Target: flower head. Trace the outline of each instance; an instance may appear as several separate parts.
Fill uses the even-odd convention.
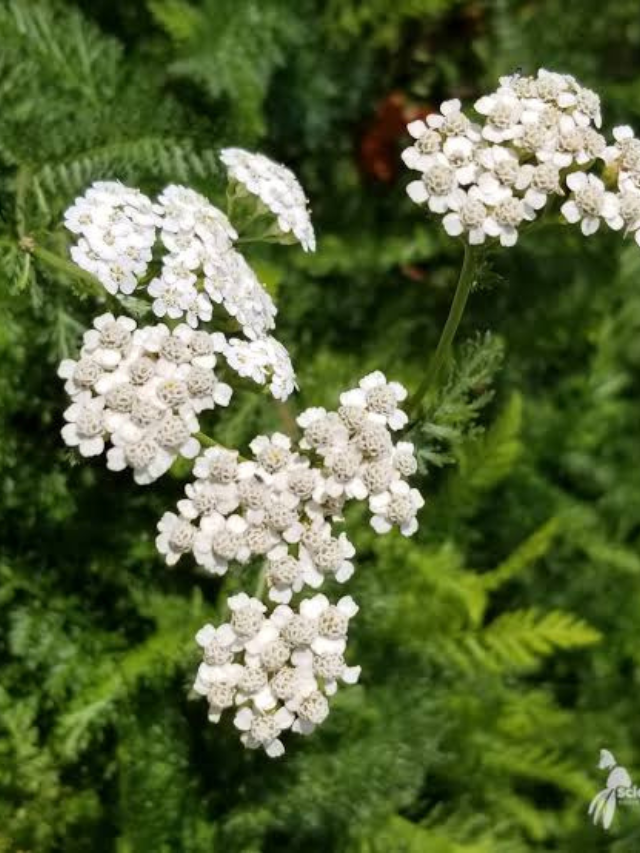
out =
[[[285,234],[292,233],[306,251],[315,251],[315,237],[309,214],[307,199],[296,177],[290,170],[261,154],[253,153],[237,148],[227,148],[222,150],[220,157],[230,176],[252,194],[258,197],[268,209],[276,216],[279,228]]]

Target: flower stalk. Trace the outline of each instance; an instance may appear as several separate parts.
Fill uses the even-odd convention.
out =
[[[464,257],[453,300],[434,355],[418,388],[410,400],[407,409],[410,418],[414,418],[425,396],[437,380],[440,373],[450,354],[452,344],[463,315],[477,272],[477,256],[478,250],[464,241]]]

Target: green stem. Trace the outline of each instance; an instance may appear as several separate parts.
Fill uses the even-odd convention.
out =
[[[262,600],[264,593],[266,585],[266,579],[265,566],[263,565],[259,571],[255,589],[254,592],[254,597],[258,599],[258,600]]]
[[[200,432],[195,433],[195,436],[201,444],[206,447],[223,447],[219,443],[212,439],[203,432],[199,431]]]
[[[434,355],[418,388],[408,403],[407,412],[410,418],[414,416],[428,391],[435,382],[449,355],[452,343],[463,315],[468,298],[474,281],[477,268],[475,249],[465,242],[464,247],[464,258],[456,289],[447,320],[443,329]]]

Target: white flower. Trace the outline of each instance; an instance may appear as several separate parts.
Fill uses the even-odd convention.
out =
[[[224,516],[230,515],[238,509],[239,503],[238,486],[234,483],[222,484],[199,479],[192,483],[187,484],[185,488],[186,498],[178,501],[178,509],[181,515],[189,520],[193,520],[203,515],[208,515],[218,513]]]
[[[312,407],[302,412],[297,418],[297,422],[303,429],[304,433],[303,438],[300,442],[300,447],[304,449],[315,449],[321,454],[339,445],[346,446],[349,441],[349,430],[336,412],[327,412],[323,407]]]
[[[629,233],[633,233],[636,241],[640,246],[640,192],[636,191],[627,190],[618,195],[619,210],[625,226],[625,234]]]
[[[346,498],[364,500],[368,493],[362,478],[362,467],[363,459],[362,454],[354,445],[338,446],[328,450],[324,457],[325,465],[327,469],[326,475],[320,479],[313,493],[313,497],[316,502],[322,503],[327,495],[332,498],[340,498],[343,494]]]
[[[502,246],[512,246],[517,242],[520,225],[535,218],[536,212],[543,209],[551,195],[563,195],[563,172],[576,166],[586,168],[599,159],[618,168],[618,187],[621,193],[640,191],[640,144],[629,127],[614,129],[615,145],[607,147],[605,138],[596,130],[601,125],[600,100],[596,93],[582,86],[571,76],[540,69],[535,77],[525,77],[519,74],[503,77],[497,90],[478,99],[474,108],[485,118],[482,127],[473,124],[460,112],[460,101],[445,102],[440,115],[411,123],[407,129],[416,142],[401,155],[407,166],[422,173],[422,178],[409,184],[406,191],[414,201],[443,216],[443,225],[449,236],[464,236],[472,246],[484,243],[487,237],[498,238]],[[593,233],[602,217],[613,230],[622,227],[623,217],[616,214],[616,199],[610,193],[604,198],[602,211],[594,198],[587,198],[583,216],[578,198],[571,198],[565,207],[572,222],[581,221],[584,233]],[[590,214],[586,208],[596,208],[598,212]],[[576,179],[571,172],[569,181]]]
[[[424,500],[417,489],[411,488],[403,479],[391,483],[387,491],[377,495],[372,495],[369,500],[369,506],[372,513],[371,525],[377,533],[383,534],[389,532],[394,525],[398,525],[402,534],[409,537],[418,529],[418,523],[416,517],[418,511],[424,504]]]
[[[443,214],[450,208],[453,195],[460,183],[457,176],[456,170],[442,153],[433,155],[433,162],[423,174],[421,180],[411,182],[407,187],[407,194],[417,204],[426,204],[432,212]]]
[[[605,148],[604,158],[607,163],[617,162],[621,172],[621,176],[623,180],[631,175],[636,174],[640,171],[640,140],[635,137],[634,130],[629,126],[618,126],[613,129],[613,134],[615,141],[615,145]]]
[[[209,322],[212,316],[212,304],[207,294],[198,291],[194,285],[175,277],[172,282],[165,273],[165,277],[154,278],[149,284],[147,289],[150,296],[154,297],[152,308],[154,314],[160,318],[167,316],[173,319],[184,317],[187,323],[193,328],[197,328],[199,324]]]
[[[148,287],[149,294],[154,297],[153,308],[155,314],[160,317],[166,314],[175,319],[184,316],[187,323],[195,329],[202,322],[210,322],[212,315],[212,306],[210,296],[202,291],[199,279],[210,259],[229,253],[237,234],[224,214],[201,195],[185,187],[169,186],[160,197],[161,206],[164,216],[161,240],[168,252],[164,258],[160,276],[152,280]]]
[[[520,191],[526,190],[523,201],[531,208],[537,211],[544,207],[548,200],[549,195],[554,194],[562,195],[563,191],[560,182],[560,170],[551,162],[543,162],[536,166],[528,165],[522,167],[520,176],[515,187]]]
[[[291,439],[282,433],[274,433],[270,436],[260,435],[254,438],[249,446],[260,467],[267,475],[276,473],[284,469],[293,459]]]
[[[207,250],[201,240],[195,232],[194,227],[183,230],[174,231],[164,228],[160,235],[162,244],[169,251],[164,263],[176,266],[188,271],[194,271],[201,267],[207,255]],[[224,248],[228,248],[227,233],[222,229],[224,235],[223,242]],[[195,281],[195,274],[191,282]]]
[[[342,597],[335,606],[322,594],[317,594],[311,598],[303,600],[300,604],[300,615],[308,620],[314,620],[317,625],[317,634],[311,641],[309,645],[316,654],[344,653],[345,649],[350,619],[354,617],[359,609],[357,605],[350,596]]]
[[[279,545],[270,551],[268,557],[268,563],[265,571],[265,575],[268,588],[268,593],[270,600],[280,603],[287,604],[291,599],[294,592],[299,592],[304,584],[301,563],[289,553],[286,545]]]
[[[175,565],[184,553],[191,551],[197,530],[187,519],[170,512],[166,512],[159,521],[158,526],[159,534],[156,538],[156,546],[159,553],[165,556],[166,563],[170,566]]]
[[[246,562],[251,555],[244,539],[244,535],[247,529],[247,522],[240,516],[235,514],[226,518],[216,512],[202,517],[193,545],[193,552],[197,563],[209,572],[213,574],[221,575],[226,573],[229,562],[236,560],[240,562]]]
[[[482,148],[477,151],[477,158],[481,167],[495,177],[498,183],[507,187],[511,187],[516,185],[520,176],[522,167],[518,158],[512,149],[499,145],[493,145],[489,147]]]
[[[384,374],[380,371],[375,371],[360,379],[359,388],[344,392],[340,396],[340,401],[343,406],[358,406],[366,409],[371,420],[387,425],[393,430],[398,430],[406,426],[408,419],[406,413],[397,406],[407,398],[407,390],[399,382],[388,382]]]
[[[407,131],[416,140],[414,144],[403,151],[401,156],[406,165],[411,169],[421,172],[425,171],[431,163],[433,155],[442,149],[443,139],[438,130],[428,127],[424,120],[417,120],[407,124]]]
[[[107,453],[107,467],[111,470],[118,471],[130,466],[134,471],[134,480],[141,485],[147,485],[166,472],[178,455],[191,459],[199,454],[200,444],[193,436],[194,422],[189,423],[180,416],[168,412],[146,432],[132,430],[125,428],[112,434],[111,438],[113,446]]]
[[[258,636],[265,624],[265,618],[266,606],[258,599],[242,592],[227,598],[227,604],[232,613],[231,618],[231,625],[236,639],[234,645],[238,648],[244,648],[246,644]]]
[[[513,195],[509,195],[499,202],[492,208],[484,226],[486,233],[490,236],[499,238],[501,245],[506,246],[513,246],[518,240],[518,227],[526,220],[531,220],[535,218],[535,211],[522,200]]]
[[[296,177],[290,170],[262,155],[253,153],[237,148],[227,148],[222,150],[220,157],[231,177],[260,199],[267,208],[276,216],[280,230],[285,234],[292,233],[306,251],[315,251],[315,237],[309,214],[307,199]]]
[[[242,732],[241,739],[245,746],[252,749],[262,747],[268,756],[272,758],[281,756],[285,750],[279,735],[286,729],[290,728],[295,716],[286,708],[282,707],[274,713],[263,713],[257,712],[248,707],[244,707],[235,714],[234,725]]]
[[[475,102],[475,110],[486,117],[486,122],[481,132],[484,138],[494,143],[499,143],[516,138],[522,134],[521,120],[524,121],[524,107],[519,98],[509,94],[495,94],[487,96],[483,96]]]
[[[473,124],[461,111],[461,103],[457,98],[441,102],[439,113],[432,113],[427,116],[426,121],[429,128],[436,130],[444,137],[466,137],[475,142],[480,139],[480,131],[477,125]]]
[[[84,332],[82,353],[95,361],[102,367],[109,370],[115,369],[130,350],[132,339],[132,334],[136,328],[136,324],[134,320],[128,317],[120,316],[116,318],[109,312],[93,319],[93,328]]]
[[[580,223],[582,233],[586,236],[593,234],[599,229],[601,218],[605,221],[610,228],[617,230],[622,227],[623,221],[619,211],[619,204],[614,194],[606,191],[603,182],[594,175],[587,175],[582,172],[573,172],[567,178],[567,184],[573,192],[570,199],[562,205],[561,211],[566,220],[572,224]]]
[[[486,225],[488,218],[488,210],[482,198],[482,194],[477,186],[472,186],[468,192],[458,189],[451,201],[451,210],[443,217],[443,225],[447,233],[451,236],[459,236],[463,234],[467,234],[470,245],[479,245],[484,243],[487,234]]]
[[[297,666],[303,670],[311,671],[321,686],[322,690],[328,695],[336,694],[338,687],[338,682],[341,681],[346,684],[352,685],[358,682],[361,672],[361,666],[350,667],[346,664],[343,654],[334,652],[317,655],[309,649],[295,652],[293,657]]]
[[[148,483],[165,473],[178,455],[193,459],[201,447],[193,435],[199,430],[197,413],[229,404],[232,391],[228,385],[219,381],[214,373],[216,336],[194,331],[184,324],[171,331],[164,325],[136,329],[133,319],[106,314],[94,320],[94,328],[86,331],[79,361],[65,359],[57,372],[66,379],[65,388],[73,401],[90,398],[97,402],[90,404],[102,410],[102,450],[98,450],[100,442],[83,443],[80,452],[102,453],[105,438],[109,438],[113,446],[107,452],[108,467],[113,471],[133,467],[135,482]],[[65,430],[65,440],[80,443],[75,427]],[[78,413],[74,408],[68,418],[73,421]]]
[[[206,695],[209,705],[208,719],[216,724],[225,710],[233,707],[237,697],[237,685],[242,677],[243,667],[238,664],[230,664],[216,668],[203,663],[199,667],[194,687],[195,692]]]
[[[224,623],[217,628],[208,623],[197,632],[195,638],[198,645],[203,649],[205,662],[211,665],[221,665],[230,662],[233,656],[232,646],[236,640],[235,633],[229,623]]]
[[[234,705],[240,706],[233,723],[242,732],[241,740],[247,748],[263,747],[273,758],[285,750],[280,737],[285,728],[306,736],[327,718],[330,709],[327,697],[336,693],[339,683],[355,685],[360,675],[360,667],[348,666],[344,658],[349,622],[359,609],[352,598],[346,596],[333,605],[323,594],[302,601],[297,611],[281,603],[269,615],[263,602],[242,592],[227,599],[232,619],[217,628],[207,623],[196,635],[196,641],[203,650],[203,660],[194,683],[194,691],[208,698],[210,721],[217,723],[222,714]]]
[[[558,99],[559,105],[564,109],[569,109],[572,117],[578,126],[587,127],[592,124],[599,128],[602,123],[600,98],[595,92],[580,85],[572,78],[568,78],[573,91],[563,92]]]
[[[355,548],[343,532],[336,538],[331,536],[329,527],[325,528],[326,533],[316,542],[314,548],[309,544],[300,547],[300,563],[302,578],[305,584],[314,588],[321,587],[326,575],[332,575],[340,583],[344,583],[353,575],[354,569],[351,559],[355,554]]]
[[[89,390],[94,389],[96,384],[103,377],[105,372],[97,362],[89,357],[82,357],[77,361],[70,359],[63,359],[58,368],[58,376],[67,380],[64,386],[65,392],[73,399]]]
[[[397,443],[393,452],[393,467],[403,478],[407,478],[415,474],[418,469],[418,463],[416,457],[414,444],[410,442],[401,441]]]
[[[80,395],[72,405],[65,411],[64,416],[67,423],[62,430],[62,436],[66,444],[72,447],[77,447],[82,456],[86,457],[100,455],[104,450],[105,445],[104,438],[105,431],[104,416],[104,398],[92,398],[88,395]]]
[[[196,461],[193,470],[194,475],[199,478],[208,478],[217,483],[230,484],[235,480],[238,472],[238,451],[224,448],[214,447],[207,448],[204,452]]]
[[[311,734],[317,726],[323,723],[326,719],[330,710],[328,701],[325,695],[319,691],[315,691],[303,699],[297,706],[297,716],[292,725],[292,731],[305,735]]]
[[[203,196],[189,188],[178,185],[167,186],[158,199],[162,215],[163,229],[167,232],[192,234],[204,242],[209,243],[214,252],[229,248],[231,242],[237,239],[237,233],[224,213],[213,205]]]

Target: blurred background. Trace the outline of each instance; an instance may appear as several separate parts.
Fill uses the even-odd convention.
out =
[[[360,685],[340,693],[327,724],[311,738],[293,740],[279,762],[242,749],[230,724],[208,725],[205,704],[188,696],[198,657],[192,634],[214,615],[220,586],[184,565],[169,571],[154,550],[155,523],[180,495],[188,472],[180,469],[148,490],[97,462],[79,464],[59,439],[65,401],[56,362],[76,351],[81,331],[103,307],[67,269],[62,213],[93,179],[117,178],[151,192],[170,182],[189,184],[219,203],[225,196],[215,150],[226,144],[261,151],[294,168],[310,197],[320,249],[313,257],[282,246],[251,257],[279,304],[279,336],[291,350],[302,390],[293,406],[334,405],[339,392],[376,367],[415,389],[446,317],[461,258],[459,246],[407,199],[399,152],[407,143],[404,126],[454,96],[469,103],[496,86],[499,75],[543,67],[572,74],[602,95],[606,128],[640,118],[640,17],[636,0],[503,2],[436,0],[84,0],[4,0],[0,16],[0,851],[271,853],[276,850],[354,853],[518,853],[526,851],[640,850],[640,802],[619,809],[609,833],[591,825],[586,806],[606,780],[596,761],[606,746],[640,785],[639,719],[640,507],[640,252],[634,242],[607,233],[584,240],[574,229],[550,228],[523,237],[515,249],[495,254],[470,302],[456,347],[456,361],[415,435],[424,465],[420,488],[427,499],[416,538],[374,537],[357,511],[346,525],[360,552],[351,592],[361,605],[349,648],[364,670]],[[277,429],[279,414],[266,398],[246,393],[207,432],[241,449],[256,432]]]

